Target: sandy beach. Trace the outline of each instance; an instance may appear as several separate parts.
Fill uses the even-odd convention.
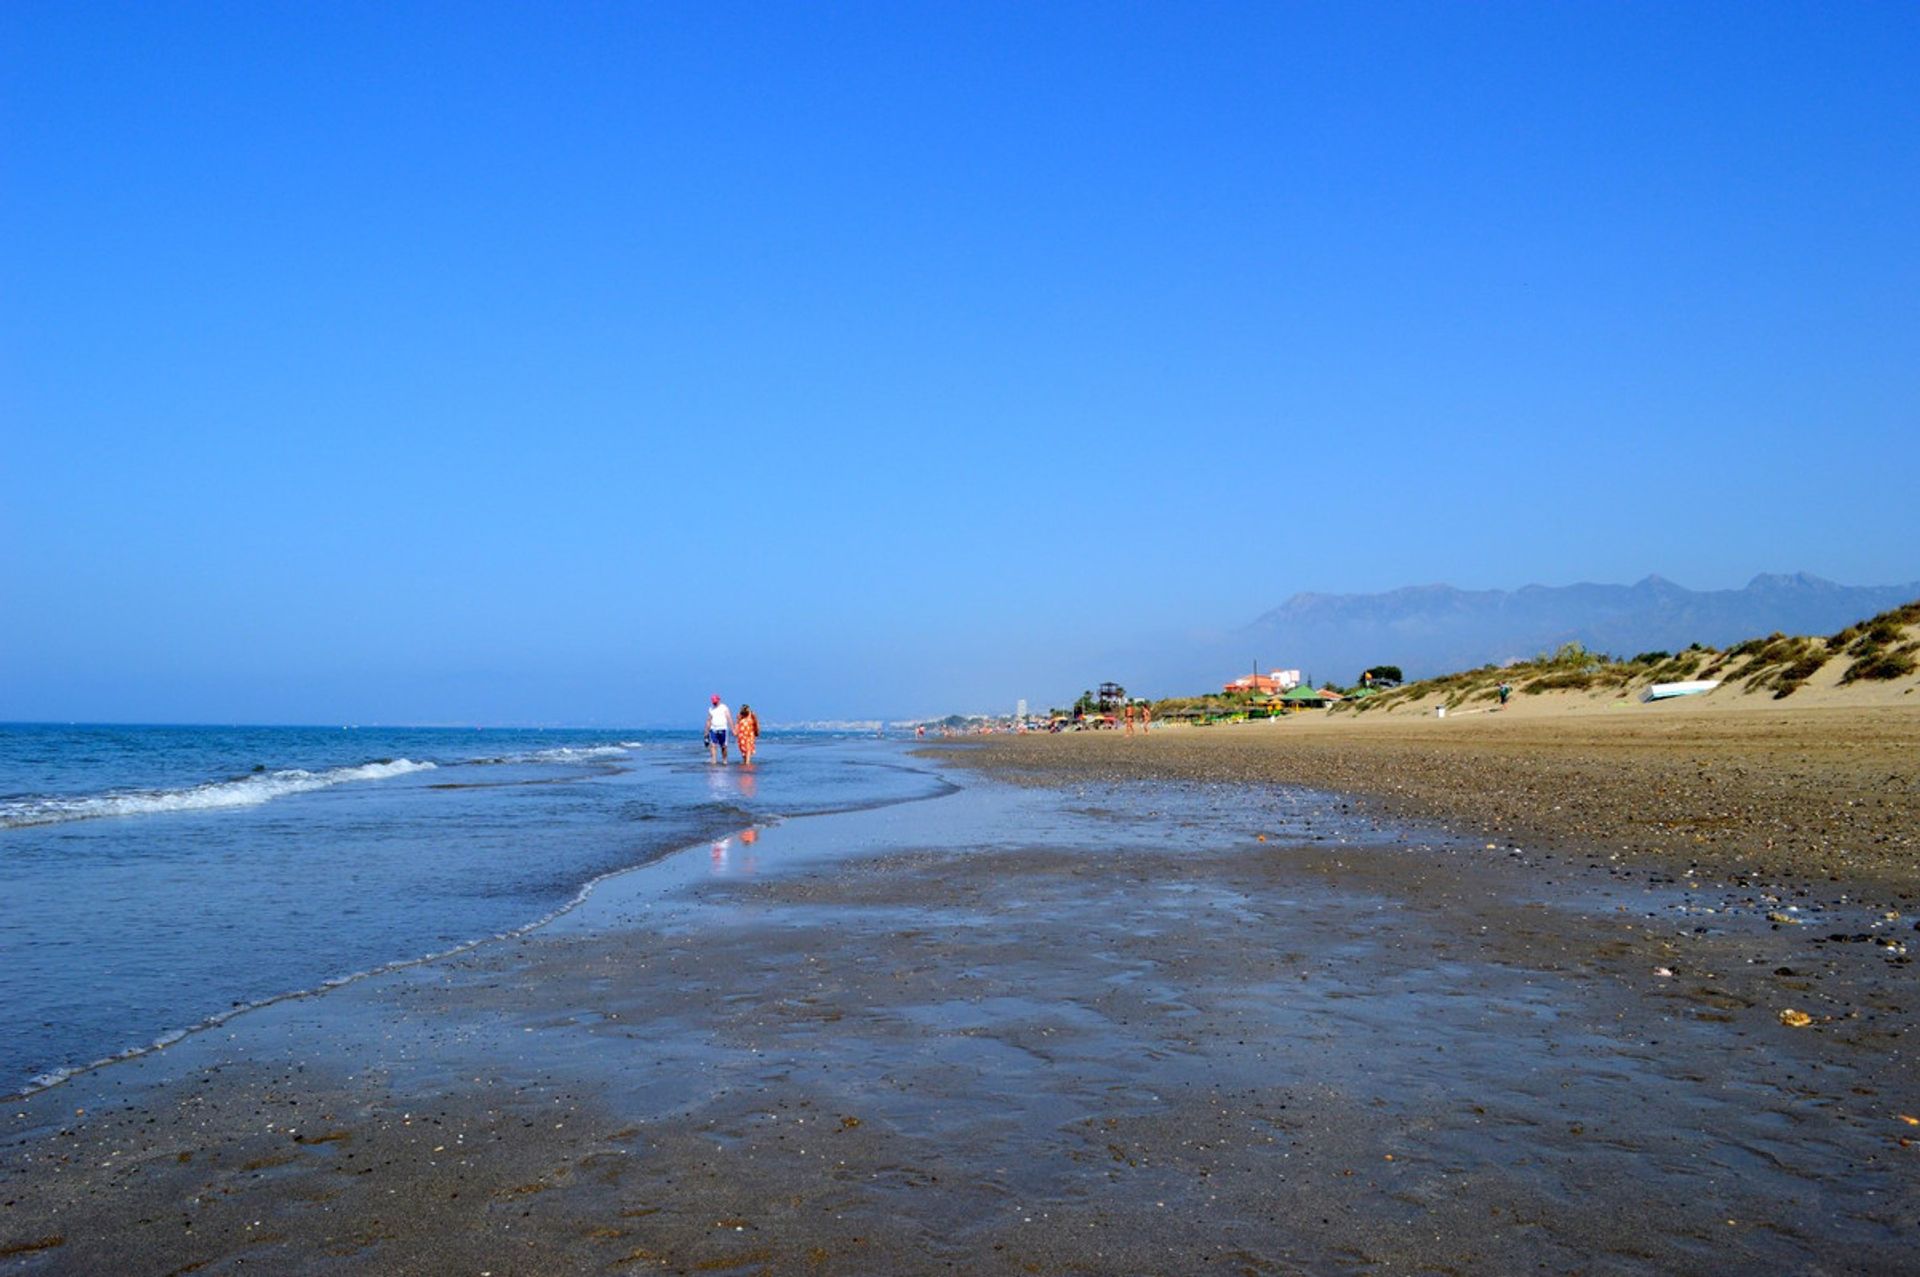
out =
[[[0,438],[0,1277],[1724,1277],[1920,1277],[1920,563],[1914,509],[1920,5],[1458,4],[15,4],[0,4]]]
[[[1283,738],[1284,728],[1007,740],[940,753],[960,792],[879,809],[798,819],[687,851],[602,885],[584,907],[542,932],[241,1016],[216,1030],[7,1106],[0,1186],[0,1272],[766,1273],[1911,1272],[1920,1087],[1909,1051],[1915,1011],[1903,949],[1914,923],[1894,913],[1900,792],[1863,807],[1876,768],[1898,767],[1896,746],[1818,746],[1816,725],[1716,741],[1661,722],[1665,745],[1604,735],[1539,738],[1506,726],[1442,738],[1418,724]],[[1823,872],[1842,863],[1810,841],[1769,857],[1769,885],[1731,873],[1759,824],[1722,828],[1710,881],[1632,820],[1625,800],[1577,797],[1590,776],[1619,786],[1683,769],[1693,807],[1776,818],[1753,768],[1786,760],[1794,786],[1849,782],[1859,822],[1833,825],[1826,841],[1878,845],[1870,900]],[[1700,751],[1722,790],[1691,776]]]
[[[1020,779],[1059,782],[1093,777],[1306,785],[1363,795],[1380,809],[1483,834],[1753,881],[1776,878],[1784,885],[1834,884],[1857,899],[1863,891],[1890,902],[1911,901],[1920,881],[1920,707],[1862,698],[1861,704],[1781,708],[1760,698],[1607,707],[1586,696],[1517,699],[1511,710],[1427,717],[1317,713],[1233,726],[1161,729],[1133,739],[1111,731],[998,737],[966,748],[961,761]]]

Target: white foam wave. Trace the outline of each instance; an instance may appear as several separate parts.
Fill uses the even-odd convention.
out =
[[[170,1029],[146,1045],[132,1047],[90,1063],[56,1068],[30,1078],[22,1089],[0,1096],[0,1101],[14,1102],[63,1083],[76,1076],[169,1047],[195,1033],[214,1028],[251,1011],[285,1001],[319,996],[330,990],[395,971],[437,962],[491,943],[520,938],[539,931],[582,906],[603,883],[643,871],[673,852],[669,851],[656,858],[606,871],[584,882],[570,899],[530,922],[416,957],[399,959],[321,981],[318,985],[237,1004],[187,1028]],[[406,765],[411,771],[432,768],[435,764],[399,760],[393,764],[374,764],[370,767]],[[676,849],[682,854],[693,847],[707,845],[704,839]],[[772,821],[742,828],[763,828],[782,819],[777,817]],[[945,793],[957,792],[957,787],[949,786]]]
[[[318,985],[245,1002],[240,1002],[189,1027],[169,1029],[149,1043],[130,1047],[92,1062],[56,1068],[31,1077],[18,1091],[0,1096],[0,1101],[13,1102],[115,1063],[163,1050],[195,1033],[220,1026],[240,1015],[282,1002],[313,997],[376,976],[444,960],[491,943],[523,937],[544,928],[583,905],[602,883],[643,870],[656,861],[649,860],[600,873],[580,886],[570,899],[530,922],[459,943],[444,949],[410,958],[399,959],[322,980]],[[434,764],[418,764],[429,769]]]
[[[586,747],[560,747],[537,751],[527,756],[527,761],[566,763],[624,756],[629,752],[628,747],[621,745],[603,745]]]
[[[556,747],[509,755],[473,759],[468,761],[477,764],[516,764],[545,763],[568,764],[623,757],[639,745],[638,741],[618,744],[572,747]]]
[[[182,789],[138,791],[82,796],[46,796],[0,801],[0,829],[87,819],[252,806],[285,796],[321,789],[346,782],[379,780],[435,768],[435,764],[402,758],[314,772],[300,768],[258,773],[233,780],[211,782]]]

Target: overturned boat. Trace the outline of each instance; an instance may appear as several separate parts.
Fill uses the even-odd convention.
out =
[[[1721,680],[1694,680],[1681,682],[1657,683],[1649,686],[1642,694],[1642,701],[1649,702],[1701,694],[1712,690],[1720,685]]]

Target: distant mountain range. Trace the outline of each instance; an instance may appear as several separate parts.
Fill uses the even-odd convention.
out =
[[[1226,638],[1221,647],[1238,653],[1219,673],[1219,680],[1250,668],[1256,658],[1263,668],[1299,668],[1318,680],[1352,681],[1365,666],[1398,664],[1413,678],[1533,655],[1575,640],[1593,649],[1626,657],[1649,650],[1678,650],[1695,641],[1715,647],[1775,631],[1823,635],[1920,596],[1920,582],[1883,586],[1845,586],[1802,573],[1756,575],[1743,589],[1695,591],[1655,575],[1631,585],[1528,586],[1515,590],[1464,590],[1445,585],[1414,586],[1376,594],[1298,594]]]

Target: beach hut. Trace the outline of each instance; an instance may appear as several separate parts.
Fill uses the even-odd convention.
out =
[[[1278,699],[1291,709],[1324,708],[1330,701],[1329,693],[1306,686],[1298,686],[1283,693]]]

